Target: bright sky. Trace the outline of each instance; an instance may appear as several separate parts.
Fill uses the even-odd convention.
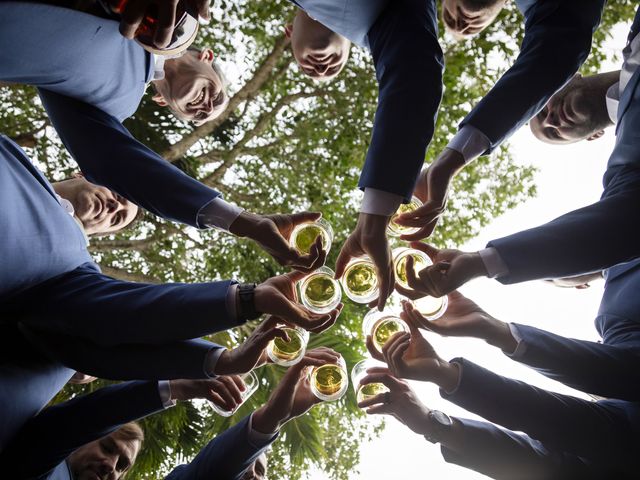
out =
[[[462,250],[472,251],[483,248],[489,240],[502,237],[546,222],[564,213],[597,201],[602,189],[601,181],[608,157],[614,145],[614,136],[611,128],[602,139],[561,147],[547,145],[537,141],[526,128],[522,128],[511,140],[512,151],[518,161],[540,168],[536,178],[538,196],[495,220],[470,242],[461,246]],[[471,282],[462,288],[461,292],[478,303],[482,308],[503,321],[528,324],[566,336],[597,341],[598,336],[593,324],[603,289],[602,280],[586,290],[558,288],[542,282],[530,282],[506,287],[493,280],[483,279]],[[445,478],[449,480],[488,478],[469,470],[446,463],[441,456],[439,446],[431,444],[394,419],[387,417],[387,426],[379,438],[361,448],[360,475],[354,474],[349,480],[372,480],[396,478]],[[463,356],[497,373],[529,382],[534,385],[558,392],[587,397],[510,360],[499,351],[477,340],[465,339],[443,339],[434,334],[427,334],[428,339],[443,358]],[[454,416],[479,418],[442,399],[434,385],[414,382],[413,385],[426,405]],[[613,40],[609,42],[610,60],[624,45],[627,28],[615,29]],[[311,480],[326,480],[326,474],[314,471]],[[603,65],[605,71],[620,68],[617,62]]]

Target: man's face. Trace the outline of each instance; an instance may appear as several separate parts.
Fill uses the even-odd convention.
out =
[[[155,82],[158,93],[154,98],[159,104],[168,106],[181,120],[193,121],[197,126],[212,120],[221,114],[226,105],[227,98],[224,88],[223,81],[212,67],[214,56],[212,50],[206,49],[200,52],[192,51],[186,51],[184,55],[177,58],[167,60],[165,64],[165,78]]]
[[[241,480],[262,480],[265,478],[267,466],[267,459],[264,453],[257,458],[249,469],[245,472],[241,478]]]
[[[285,26],[285,31],[291,40],[291,45],[294,58],[304,73],[308,76],[315,79],[326,80],[333,78],[342,70],[348,58],[351,42],[344,37],[332,31],[318,22],[312,19],[304,11],[299,11],[294,20],[293,24]]]
[[[497,0],[491,5],[480,8],[474,7],[472,1],[466,0],[442,0],[442,13],[443,21],[447,29],[457,38],[467,38],[479,33],[487,27],[495,18],[504,6],[505,0]]]
[[[82,223],[87,234],[109,233],[117,231],[125,227],[133,221],[138,211],[138,207],[123,197],[108,189],[88,182],[84,177],[78,177],[54,184],[54,188],[58,194],[70,202],[74,207],[75,215]]]
[[[608,124],[608,118],[602,118],[602,110],[601,105],[605,102],[601,95],[596,94],[591,87],[590,77],[584,78],[577,74],[566,86],[552,97],[547,104],[530,122],[530,128],[535,137],[544,142],[552,144],[569,144],[585,139],[597,138]]]
[[[116,480],[122,477],[134,462],[140,447],[140,441],[126,441],[112,434],[101,439],[85,445],[70,455],[68,462],[75,480]]]

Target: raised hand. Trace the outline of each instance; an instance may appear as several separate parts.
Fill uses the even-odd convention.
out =
[[[340,278],[343,274],[347,265],[351,258],[368,255],[376,267],[379,290],[379,296],[377,302],[378,309],[382,311],[387,300],[393,291],[395,280],[391,252],[386,234],[386,230],[390,217],[361,213],[355,229],[344,243],[336,262],[336,278]]]
[[[366,414],[385,414],[392,415],[415,432],[423,435],[430,432],[429,409],[422,404],[407,382],[394,377],[389,370],[382,368],[369,369],[370,373],[362,379],[361,384],[382,383],[388,388],[390,392],[383,393],[358,403],[359,408],[366,408]]]
[[[137,31],[147,12],[152,11],[157,20],[157,24],[154,34],[154,44],[159,47],[165,47],[170,43],[172,36],[176,19],[176,9],[178,4],[178,0],[129,0],[121,11],[117,12],[121,15],[120,31],[123,36],[130,39],[134,38]],[[186,0],[189,11],[196,14],[201,18],[208,21],[210,17],[209,12],[209,0]]]
[[[319,219],[322,214],[315,212],[302,212],[293,214],[260,215],[244,212],[230,225],[230,232],[237,236],[251,238],[280,264],[305,273],[309,273],[321,267],[325,263],[327,252],[323,251],[321,238],[317,239],[309,254],[301,254],[289,244],[288,240],[294,228],[301,223],[311,222]]]
[[[418,178],[414,192],[414,195],[422,201],[423,205],[411,212],[404,213],[394,220],[402,226],[420,228],[416,233],[401,235],[400,239],[411,241],[419,240],[430,236],[435,228],[440,217],[445,211],[450,182],[459,169],[464,166],[464,159],[459,152],[447,148],[441,154],[430,166],[423,170]]]
[[[387,363],[389,370],[395,377],[424,381],[435,381],[441,377],[443,370],[449,368],[449,363],[441,359],[413,323],[408,320],[404,313],[400,315],[408,324],[411,333],[396,333],[384,346],[381,353],[375,348],[371,336],[367,336],[366,345],[373,358]]]
[[[308,376],[308,370],[312,367],[336,362],[340,356],[337,352],[325,347],[308,351],[300,362],[290,367],[277,386],[266,403],[253,414],[253,427],[258,431],[264,433],[276,432],[284,423],[305,413],[313,406],[321,402],[311,391]]]
[[[414,259],[408,255],[406,265],[407,279],[410,289],[396,283],[395,288],[401,294],[411,299],[415,299],[427,296],[440,297],[449,293],[474,278],[487,275],[484,264],[478,252],[469,253],[453,249],[439,249],[421,242],[411,242],[410,246],[426,253],[434,264],[419,271],[417,276],[414,271]]]
[[[241,377],[237,375],[230,375],[228,376],[220,376],[211,379],[193,380],[170,380],[171,398],[175,400],[188,400],[197,398],[206,399],[225,410],[230,412],[242,403],[242,391],[247,389]]]
[[[298,303],[296,288],[296,283],[305,277],[303,273],[296,271],[270,278],[256,287],[254,300],[256,311],[277,316],[285,323],[299,326],[313,333],[319,333],[329,328],[334,324],[342,309],[343,304],[339,304],[335,309],[326,314],[317,314],[310,311]]]

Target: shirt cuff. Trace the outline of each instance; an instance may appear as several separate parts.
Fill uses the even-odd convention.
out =
[[[456,363],[458,367],[459,372],[458,377],[458,381],[456,385],[453,389],[453,390],[449,391],[442,389],[440,389],[448,395],[452,395],[456,393],[460,386],[461,380],[462,382],[463,370],[463,365],[459,362],[454,360],[449,363]]]
[[[219,359],[222,354],[226,349],[223,347],[218,348],[211,348],[208,352],[205,358],[205,362],[204,369],[205,373],[210,377],[214,377],[218,375],[215,372],[215,368]]]
[[[619,93],[619,81],[614,84],[607,90],[606,97],[606,104],[608,115],[611,121],[616,124],[618,120]]]
[[[238,317],[237,306],[236,300],[237,298],[237,292],[238,284],[234,283],[229,286],[226,297],[225,302],[228,314],[231,318],[235,319],[237,324]]]
[[[470,125],[464,125],[451,140],[447,146],[447,148],[457,151],[464,157],[465,164],[484,154],[490,147],[490,141],[486,135],[476,128]]]
[[[505,355],[513,359],[517,359],[521,357],[524,353],[526,349],[526,345],[520,333],[516,324],[510,323],[509,326],[512,335],[517,342],[517,346],[513,352],[509,353],[502,351]]]
[[[164,408],[168,408],[174,406],[177,402],[171,398],[171,393],[170,382],[166,380],[162,380],[158,382],[158,390],[161,402]]]
[[[216,197],[203,207],[198,214],[198,225],[202,225],[209,228],[217,228],[228,231],[230,226],[244,210],[240,207],[225,201],[220,197]]]
[[[253,447],[258,448],[263,448],[273,442],[276,437],[278,433],[277,431],[272,433],[265,433],[259,432],[253,428],[252,424],[253,414],[250,415],[248,422],[248,438],[249,442]]]
[[[506,264],[495,247],[491,247],[478,251],[486,270],[488,278],[499,278],[508,274],[509,270]]]
[[[364,195],[360,210],[361,213],[385,216],[391,216],[396,212],[403,200],[403,196],[372,188],[365,188]]]

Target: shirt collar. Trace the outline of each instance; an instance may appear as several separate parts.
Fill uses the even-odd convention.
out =
[[[164,70],[164,66],[166,58],[164,56],[160,55],[151,54],[153,63],[153,76],[152,80],[157,81],[155,80],[160,80],[164,79],[165,75]]]
[[[86,233],[83,225],[79,218],[75,217],[75,210],[72,203],[66,199],[57,194],[56,193],[56,197],[60,204],[64,209],[74,220],[78,225],[81,231],[86,242],[86,245],[89,246],[89,238]]]
[[[618,120],[617,116],[618,112],[619,101],[620,93],[619,82],[617,82],[607,89],[606,100],[606,106],[609,117],[612,122],[616,124]]]

